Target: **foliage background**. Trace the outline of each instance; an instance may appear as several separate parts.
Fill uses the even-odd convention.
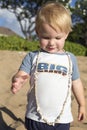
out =
[[[5,0],[0,0],[0,8],[2,9],[6,9],[14,13],[20,25],[21,29],[21,30],[25,36],[26,39],[24,39],[20,37],[15,36],[7,37],[3,37],[5,36],[0,37],[0,49],[3,50],[10,50],[27,51],[31,51],[39,49],[38,39],[37,41],[35,40],[36,36],[37,35],[32,35],[32,32],[36,30],[35,29],[33,25],[35,25],[35,21],[32,21],[32,18],[36,16],[38,9],[45,3],[49,1],[54,1],[62,3],[63,5],[71,11],[71,15],[73,24],[73,32],[71,33],[70,34],[66,42],[65,47],[64,49],[73,53],[76,55],[80,55],[87,56],[87,0],[76,0],[75,6],[73,8],[70,4],[70,1],[72,0],[9,0],[3,1]],[[23,20],[24,22],[24,27],[22,24]],[[26,26],[26,24],[28,21],[28,26]],[[20,9],[22,11],[17,11]]]
[[[39,50],[40,49],[39,44],[39,42],[34,40],[35,41],[29,41],[24,39],[20,37],[15,36],[11,36],[7,37],[1,36],[0,39],[0,50],[10,50],[14,51],[12,50],[23,51],[30,51]],[[73,53],[78,56],[87,56],[87,49],[83,46],[79,44],[67,41],[66,42],[64,49],[67,51],[69,51]]]
[[[87,0],[76,0],[75,6],[73,8],[70,4],[70,2],[73,0],[0,0],[0,7],[1,9],[5,9],[9,10],[9,11],[14,13],[16,17],[18,22],[19,22],[21,29],[21,30],[25,36],[27,40],[28,39],[31,40],[32,38],[32,33],[34,32],[35,28],[35,21],[32,21],[32,18],[36,16],[38,9],[45,3],[49,1],[54,1],[62,3],[64,6],[70,10],[73,24],[73,31],[70,35],[68,40],[72,42],[78,43],[85,46],[86,48],[87,46]],[[35,35],[37,34],[33,34]],[[37,36],[33,36],[35,37]],[[23,23],[25,24],[22,24]]]

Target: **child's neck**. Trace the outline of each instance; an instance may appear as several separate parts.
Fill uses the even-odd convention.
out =
[[[59,53],[60,54],[65,53],[65,50],[64,49],[60,50],[56,51],[58,52],[51,53],[41,48],[40,51],[46,52],[51,54],[55,54]]]

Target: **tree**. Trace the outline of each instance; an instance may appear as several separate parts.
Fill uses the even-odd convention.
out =
[[[42,5],[48,1],[50,1],[48,0],[0,0],[0,8],[3,9],[5,8],[14,13],[20,25],[21,29],[21,30],[23,33],[26,39],[32,39],[32,33],[34,33],[35,27],[35,19],[34,19],[36,15],[37,11],[40,7]],[[67,7],[69,6],[70,0],[50,0],[51,1],[56,1],[56,2],[58,1],[62,3]]]
[[[71,37],[69,37],[73,40],[72,41],[80,43],[86,46],[87,48],[87,0],[82,0],[84,1],[80,0],[77,0],[75,4],[75,7],[71,9],[72,11],[72,19],[74,24],[73,31],[75,31],[71,33]],[[74,38],[77,37],[76,39]]]
[[[31,28],[34,23],[34,20],[31,19],[34,17],[35,13],[35,8],[34,10],[35,6],[33,2],[30,1],[32,0],[5,0],[7,1],[1,0],[0,2],[0,6],[3,10],[5,8],[9,10],[9,11],[14,13],[20,25],[21,29],[21,30],[23,33],[26,39],[32,38],[31,37],[31,35],[34,29],[34,28],[35,27]]]

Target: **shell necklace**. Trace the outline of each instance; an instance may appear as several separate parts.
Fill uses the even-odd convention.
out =
[[[68,88],[66,96],[64,101],[62,105],[62,108],[59,114],[58,116],[57,114],[56,120],[55,118],[54,122],[50,122],[44,117],[43,116],[43,115],[40,108],[38,100],[36,93],[37,85],[38,72],[38,68],[36,67],[38,67],[38,63],[40,52],[39,50],[36,60],[36,66],[34,75],[35,77],[35,94],[37,109],[37,111],[40,115],[42,120],[49,125],[53,125],[54,127],[55,123],[58,123],[58,119],[59,121],[63,113],[65,105],[66,105],[68,96],[69,96],[71,85],[71,76],[72,70],[71,72],[72,68],[71,70],[72,66],[71,65],[71,60],[69,54],[66,52],[65,52],[68,58],[69,64],[68,78]]]

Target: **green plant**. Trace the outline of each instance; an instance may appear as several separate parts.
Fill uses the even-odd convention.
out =
[[[39,48],[39,42],[37,41],[28,41],[20,37],[15,36],[11,36],[7,37],[1,36],[0,39],[0,50],[10,50],[25,51],[32,51],[40,49]],[[83,46],[79,44],[70,42],[68,41],[67,40],[64,48],[67,52],[68,51],[71,52],[77,56],[87,56],[87,49]]]
[[[64,48],[65,50],[70,52],[77,56],[86,56],[86,53],[87,49],[83,46],[79,44],[67,41]]]

